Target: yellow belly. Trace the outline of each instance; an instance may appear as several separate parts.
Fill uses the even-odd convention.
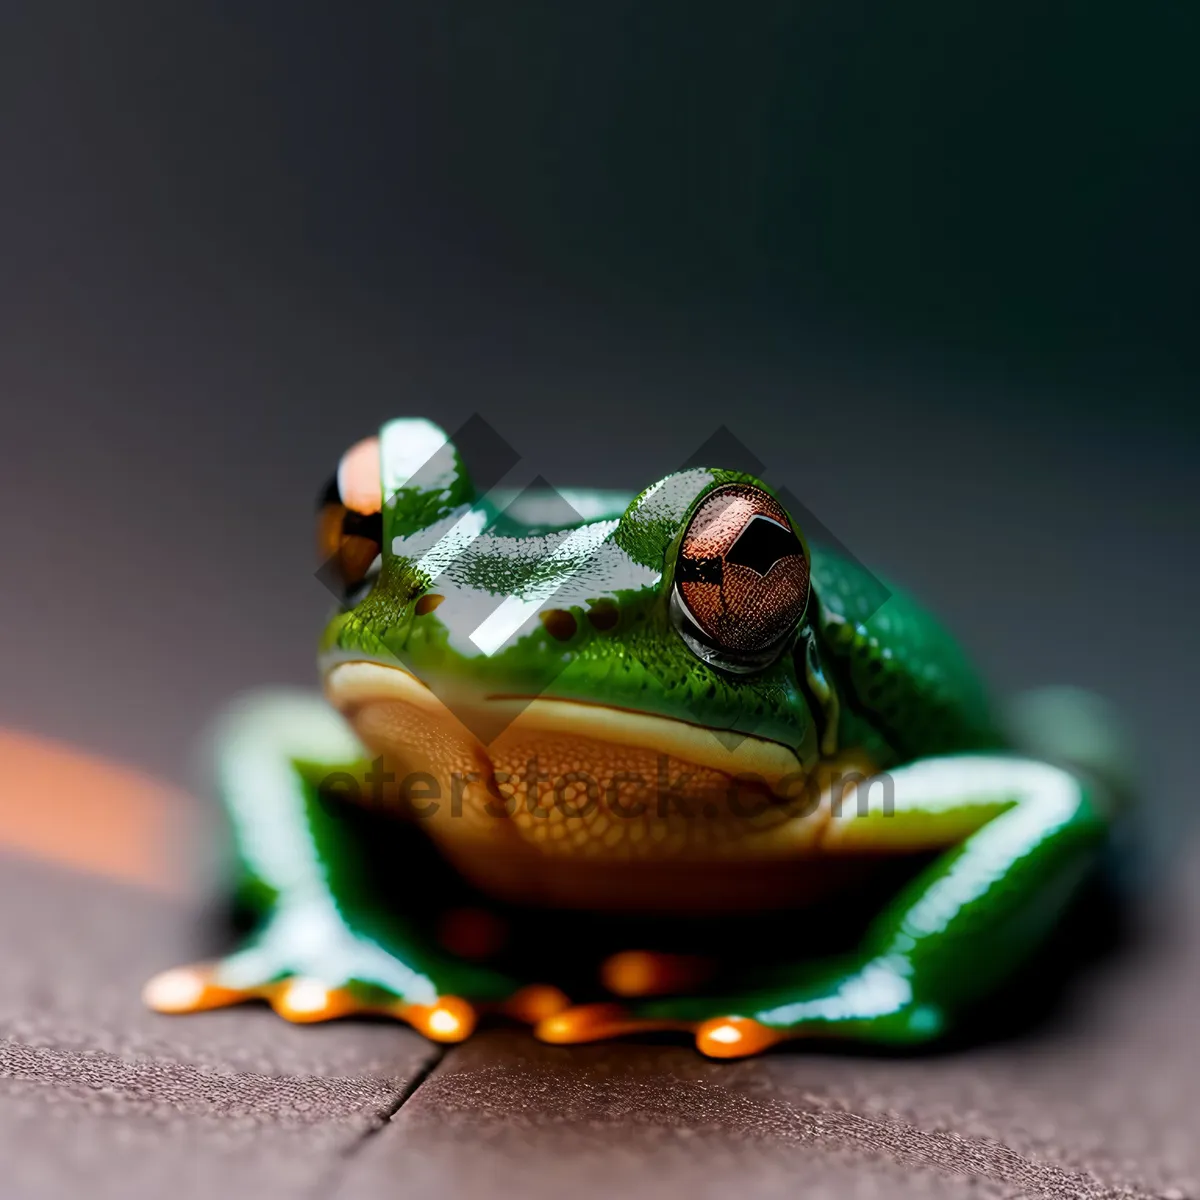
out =
[[[756,911],[807,904],[854,877],[863,864],[842,856],[822,857],[820,839],[847,778],[862,778],[869,766],[860,760],[818,760],[814,745],[800,751],[751,736],[731,746],[708,730],[679,721],[561,700],[488,698],[486,714],[446,705],[404,670],[364,662],[338,664],[326,676],[327,693],[370,749],[388,759],[397,778],[395,796],[425,827],[449,860],[479,889],[511,902],[600,911],[679,913]],[[496,730],[486,742],[471,731]]]

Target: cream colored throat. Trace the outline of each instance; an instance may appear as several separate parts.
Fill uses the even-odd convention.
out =
[[[671,718],[557,699],[435,693],[404,669],[368,662],[345,662],[328,670],[326,692],[370,750],[389,759],[396,776],[392,802],[423,821],[446,854],[480,887],[509,899],[575,906],[659,910],[694,909],[734,885],[755,908],[765,905],[756,871],[768,861],[782,864],[813,846],[825,819],[824,807],[806,800],[826,764],[816,764],[815,748],[805,746],[807,762],[788,746],[753,736],[725,742],[709,729]],[[789,868],[770,889],[787,891],[802,883]],[[744,869],[721,877],[706,867],[719,863]],[[737,907],[737,896],[722,895],[718,905]],[[486,742],[471,730],[498,729]]]

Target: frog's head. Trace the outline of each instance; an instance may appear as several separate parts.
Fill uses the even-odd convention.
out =
[[[369,746],[416,771],[434,771],[440,788],[453,787],[453,773],[476,773],[496,807],[536,788],[544,803],[547,793],[629,795],[658,792],[665,763],[672,782],[684,771],[683,794],[711,794],[736,776],[770,794],[816,759],[816,728],[805,696],[803,655],[796,650],[809,599],[809,552],[783,505],[761,481],[712,467],[682,470],[651,485],[634,498],[584,492],[476,496],[454,445],[430,422],[400,419],[346,453],[321,507],[319,536],[345,596],[322,641],[322,667],[327,693]],[[524,778],[535,761],[536,781]]]

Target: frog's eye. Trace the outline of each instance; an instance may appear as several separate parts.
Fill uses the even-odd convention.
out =
[[[806,549],[781,505],[763,489],[746,484],[729,484],[710,493],[697,509],[683,535],[677,562],[672,606],[680,633],[691,649],[703,660],[733,671],[751,671],[771,663],[804,616],[809,596],[810,572]]]
[[[347,593],[364,581],[382,550],[382,492],[378,439],[373,437],[359,442],[343,455],[336,474],[323,491],[318,501],[317,544],[320,561],[330,567]]]

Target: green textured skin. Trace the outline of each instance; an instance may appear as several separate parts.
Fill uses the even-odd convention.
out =
[[[953,811],[969,831],[882,909],[855,955],[834,963],[797,961],[786,981],[765,990],[654,1001],[633,1007],[639,1016],[700,1021],[737,1014],[792,1034],[816,1032],[874,1041],[921,1042],[937,1038],[1033,951],[1072,899],[1105,842],[1110,795],[1101,796],[1074,767],[1026,758],[1006,742],[986,692],[959,645],[932,615],[900,590],[886,589],[852,561],[811,548],[812,597],[806,618],[836,707],[838,749],[862,749],[896,781],[896,811],[870,827],[882,855],[899,835],[919,834]],[[580,699],[774,739],[812,755],[824,711],[814,711],[801,654],[788,652],[757,673],[735,676],[701,662],[677,634],[668,612],[676,553],[689,516],[709,490],[726,482],[761,482],[718,469],[690,469],[659,481],[629,502],[610,493],[570,493],[589,520],[555,525],[552,503],[475,497],[452,446],[414,478],[402,460],[406,438],[438,439],[429,423],[393,422],[384,432],[384,551],[380,575],[366,594],[333,617],[320,643],[323,668],[349,657],[402,663],[420,678],[453,677],[493,691]],[[503,994],[516,984],[429,950],[397,913],[375,906],[356,869],[353,835],[316,802],[316,781],[333,770],[357,770],[361,752],[338,718],[312,699],[269,695],[248,700],[220,725],[214,746],[219,789],[232,819],[243,897],[254,911],[258,929],[223,969],[231,986],[302,975],[424,1003],[439,993]],[[489,613],[500,596],[528,594],[541,585],[549,590],[544,606],[573,614],[576,632],[561,641],[536,622],[489,657],[462,637],[462,612]],[[439,558],[439,541],[466,520],[478,536]],[[418,617],[415,603],[433,587],[448,598],[440,608]],[[596,629],[589,616],[601,608],[617,613],[615,625]],[[592,538],[574,554],[560,550],[565,533]]]
[[[999,748],[1006,744],[985,688],[962,649],[938,620],[902,590],[889,586],[885,602],[876,608],[881,586],[858,565],[832,553],[813,550],[812,585],[817,604],[813,619],[820,635],[826,666],[836,680],[845,705],[846,725],[845,738],[852,743],[870,735],[888,749],[877,761],[883,766],[926,755]]]

